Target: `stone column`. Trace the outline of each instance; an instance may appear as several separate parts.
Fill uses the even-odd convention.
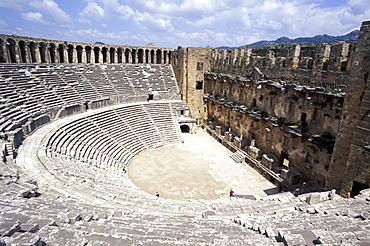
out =
[[[101,49],[99,49],[100,53],[99,51],[99,58],[98,61],[99,59],[99,64],[102,64],[103,62],[103,50]]]
[[[41,48],[39,43],[36,43],[35,53],[36,63],[40,63],[41,61],[41,51],[40,47]]]
[[[50,65],[51,61],[51,56],[50,52],[51,52],[50,50],[51,48],[49,44],[50,43],[47,43],[45,49],[45,57],[46,63],[49,63]]]
[[[95,53],[93,47],[90,52],[90,63],[95,63]]]
[[[82,51],[82,56],[81,54],[82,57],[81,62],[85,64],[86,62],[87,64],[87,59],[86,55],[87,55],[85,48],[83,48]]]
[[[54,47],[54,48],[55,63],[60,63],[59,54],[59,49],[57,45]]]
[[[64,63],[68,63],[69,62],[68,59],[68,51],[66,46],[64,45],[63,53],[64,59]]]
[[[296,45],[295,48],[293,57],[292,66],[293,69],[298,68],[299,61],[300,51],[301,50],[300,47],[301,49],[300,45]]]
[[[146,51],[147,50],[143,49],[143,63],[146,63]]]

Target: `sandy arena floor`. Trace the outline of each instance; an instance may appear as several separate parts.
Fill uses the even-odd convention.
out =
[[[155,195],[157,191],[163,198],[180,200],[197,199],[215,199],[229,195],[229,190],[233,188],[234,194],[265,196],[278,192],[277,187],[268,181],[247,164],[236,163],[229,157],[232,153],[203,130],[197,130],[197,134],[182,134],[183,144],[169,146],[143,152],[133,160],[128,168],[128,174],[130,179],[140,188],[149,193]]]

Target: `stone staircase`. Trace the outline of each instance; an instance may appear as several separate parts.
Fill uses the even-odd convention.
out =
[[[236,163],[240,163],[244,161],[245,161],[245,156],[241,151],[237,151],[235,152],[230,156],[232,160],[233,159]]]

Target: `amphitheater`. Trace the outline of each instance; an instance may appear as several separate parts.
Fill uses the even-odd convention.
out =
[[[0,141],[1,150],[0,173],[0,245],[317,245],[370,245],[370,90],[370,21],[363,22],[357,41],[223,50],[208,48],[159,48],[151,44],[141,47],[84,43],[0,34]]]

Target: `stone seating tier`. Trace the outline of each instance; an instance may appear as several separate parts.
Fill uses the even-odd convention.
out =
[[[165,91],[170,93],[165,97],[178,99],[179,92],[171,66],[162,64],[86,64],[0,64],[0,98],[3,104],[8,108],[15,107],[24,107],[31,104],[23,110],[28,112],[28,115],[24,115],[15,121],[10,121],[5,124],[0,124],[0,132],[5,132],[19,128],[32,117],[47,113],[52,117],[56,116],[58,110],[63,107],[70,105],[87,105],[87,102],[95,101],[108,98],[115,103],[119,103],[126,102],[127,98],[141,96],[140,100],[146,100],[146,96],[153,91]],[[0,111],[0,118],[6,118],[6,115],[2,115]],[[29,108],[33,109],[30,114]]]

